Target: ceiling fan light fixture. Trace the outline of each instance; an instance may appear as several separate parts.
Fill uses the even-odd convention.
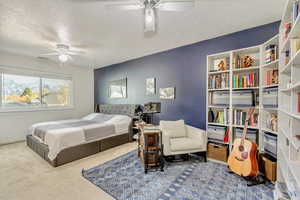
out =
[[[69,59],[67,54],[60,54],[58,57],[60,61],[60,62],[64,63],[68,61],[68,59]]]

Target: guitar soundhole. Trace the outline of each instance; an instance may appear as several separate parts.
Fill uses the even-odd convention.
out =
[[[239,151],[242,152],[244,151],[244,146],[242,145],[239,146]]]

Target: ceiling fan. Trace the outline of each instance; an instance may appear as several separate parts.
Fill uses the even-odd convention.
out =
[[[53,52],[46,53],[42,54],[39,55],[39,58],[46,58],[57,57],[60,62],[60,63],[64,63],[68,61],[68,60],[72,60],[72,56],[83,54],[85,53],[83,51],[71,50],[69,45],[63,44],[57,44],[56,47]]]
[[[143,10],[144,14],[144,31],[147,32],[155,32],[157,23],[157,11],[182,11],[193,8],[195,5],[195,0],[134,0],[136,1],[131,0],[127,0],[127,2],[123,3],[116,3],[116,0],[105,0],[105,2],[113,2],[115,3],[108,4],[107,7],[112,9],[127,10]]]

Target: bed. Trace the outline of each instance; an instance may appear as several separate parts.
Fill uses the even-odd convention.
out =
[[[32,125],[29,130],[29,133],[26,138],[27,146],[29,147],[45,160],[55,167],[92,155],[116,146],[127,143],[132,141],[132,117],[135,116],[138,105],[134,104],[102,104],[96,105],[95,112],[81,119],[57,121],[40,123]]]

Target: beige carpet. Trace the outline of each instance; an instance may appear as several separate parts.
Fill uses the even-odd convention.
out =
[[[110,160],[121,155],[133,150],[137,147],[137,143],[129,143],[94,155],[65,165],[55,168],[51,166],[30,149],[29,149],[24,142],[2,146],[0,146],[0,199],[3,200],[112,200],[113,198],[100,189],[89,182],[81,176],[81,171],[83,168],[88,169]]]

